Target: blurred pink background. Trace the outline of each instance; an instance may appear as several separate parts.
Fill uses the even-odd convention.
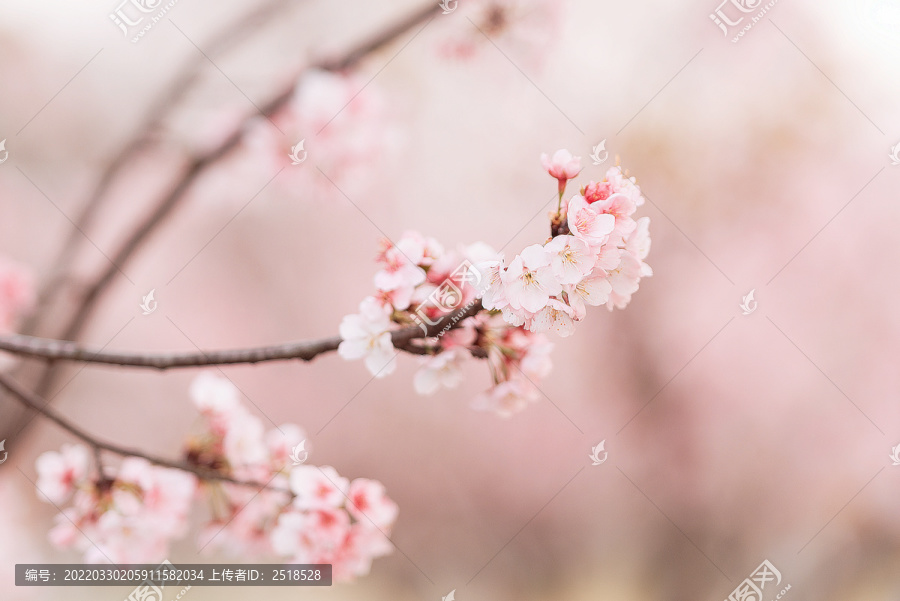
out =
[[[154,236],[113,285],[82,341],[124,351],[229,348],[328,336],[371,290],[378,240],[413,228],[450,246],[482,240],[511,254],[548,236],[546,213],[556,184],[540,169],[539,154],[566,147],[587,162],[579,183],[601,177],[617,155],[649,198],[653,273],[624,312],[594,308],[572,338],[555,339],[554,371],[540,386],[545,398],[509,420],[473,411],[468,402],[490,383],[486,366],[472,360],[460,388],[421,398],[411,388],[417,358],[403,355],[393,376],[373,382],[363,366],[331,354],[308,364],[294,362],[222,368],[269,420],[298,422],[311,434],[311,462],[335,466],[344,476],[378,478],[400,506],[392,556],[376,560],[370,576],[328,589],[263,589],[249,594],[264,599],[439,599],[455,588],[457,599],[723,599],[766,558],[780,569],[791,598],[886,600],[900,597],[900,469],[888,457],[900,440],[898,278],[899,169],[887,156],[900,139],[900,2],[875,0],[780,2],[736,44],[708,19],[716,2],[618,4],[575,0],[491,44],[482,41],[466,61],[441,56],[444,41],[480,35],[462,14],[440,15],[418,35],[407,34],[357,67],[361,100],[381,106],[382,139],[340,184],[346,198],[307,163],[262,189],[278,169],[246,144],[195,186],[188,201]],[[107,18],[114,4],[11,1],[0,6],[0,131],[11,160],[0,167],[0,252],[45,277],[92,182],[182,64],[198,59],[198,48],[254,6],[246,1],[180,3],[138,43],[130,44]],[[214,143],[217,133],[279,89],[308,59],[334,55],[423,4],[418,2],[288,2],[279,17],[205,66],[197,86],[157,133],[156,143],[119,181],[76,266],[80,277],[94,272],[177,169],[181,156]],[[110,440],[174,457],[197,415],[186,392],[198,370],[164,372],[68,365],[54,407]],[[34,457],[71,439],[42,421],[17,442],[0,471],[0,586],[8,599],[111,599],[125,597],[124,589],[16,589],[12,576],[15,562],[77,562],[77,553],[54,551],[45,538],[56,511],[35,499]],[[227,560],[227,556],[196,555],[195,532],[173,549],[173,562]],[[248,598],[244,589],[194,588],[190,600]],[[591,166],[590,149],[605,138],[610,160]],[[138,304],[154,288],[160,310],[143,317]],[[587,455],[604,439],[609,461],[594,467]],[[753,288],[759,310],[743,316],[739,304]]]

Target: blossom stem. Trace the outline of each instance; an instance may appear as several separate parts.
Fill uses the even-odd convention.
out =
[[[26,407],[33,410],[92,447],[97,454],[98,469],[102,469],[99,463],[99,451],[103,450],[120,456],[140,457],[158,466],[189,472],[203,480],[228,482],[233,484],[261,489],[265,488],[276,489],[263,483],[250,481],[239,480],[218,472],[201,468],[184,462],[174,461],[148,454],[136,449],[124,447],[98,439],[93,435],[67,419],[50,407],[48,401],[26,390],[5,373],[0,372],[0,388],[4,389]]]
[[[240,349],[163,353],[118,352],[85,347],[72,342],[19,335],[0,336],[0,349],[17,355],[52,361],[62,360],[163,370],[177,368],[238,364],[252,364],[275,361],[292,360],[310,361],[319,355],[336,350],[342,340],[338,336],[319,340],[292,342],[268,346]],[[392,332],[392,343],[395,348],[413,354],[420,354],[421,346],[411,344],[413,340],[435,336],[445,328],[453,329],[458,328],[464,319],[482,310],[481,302],[477,301],[460,315],[448,314],[425,332],[419,326],[412,326]]]

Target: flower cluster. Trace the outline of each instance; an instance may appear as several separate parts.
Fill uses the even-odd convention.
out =
[[[60,452],[46,452],[39,457],[36,464],[38,497],[58,506],[71,502],[56,518],[56,524],[50,532],[50,541],[60,548],[76,547],[84,553],[85,561],[91,563],[151,563],[166,556],[170,539],[184,535],[187,529],[187,516],[196,488],[196,480],[193,475],[182,471],[154,466],[144,459],[136,457],[126,457],[116,471],[106,467],[101,474],[91,473],[88,449],[81,445],[64,445]]]
[[[197,378],[191,390],[193,400],[205,419],[205,430],[189,442],[187,456],[191,463],[231,477],[269,483],[269,488],[262,491],[228,482],[206,483],[214,516],[200,536],[200,544],[251,554],[284,556],[294,563],[331,563],[335,580],[346,580],[368,573],[373,559],[393,550],[388,537],[398,511],[396,504],[386,496],[383,485],[375,481],[360,478],[350,482],[328,466],[319,467],[303,464],[307,457],[304,433],[297,425],[286,424],[266,432],[259,418],[249,413],[240,401],[237,389],[226,379],[206,374]]]
[[[247,141],[249,148],[269,163],[274,169],[296,166],[308,157],[332,179],[344,186],[360,179],[370,179],[374,172],[370,165],[373,158],[378,157],[383,160],[398,147],[400,140],[396,128],[390,123],[388,104],[375,86],[366,87],[366,82],[355,75],[311,69],[300,78],[290,102],[269,120],[259,119],[248,132]],[[306,183],[319,184],[328,191],[332,186],[313,169],[298,168],[287,171]],[[288,179],[288,184],[294,190],[297,186],[297,179]]]
[[[260,419],[245,409],[237,389],[227,379],[203,373],[191,384],[191,398],[203,417],[203,429],[187,441],[185,456],[188,465],[223,478],[197,479],[191,472],[155,466],[142,457],[126,457],[117,468],[91,469],[90,452],[83,445],[64,445],[60,452],[49,451],[37,458],[38,496],[58,506],[68,504],[57,517],[49,539],[60,548],[77,547],[91,563],[154,563],[167,556],[170,540],[186,535],[190,506],[195,497],[202,496],[208,500],[212,517],[199,534],[199,547],[221,548],[244,555],[279,556],[296,563],[331,563],[335,581],[344,581],[368,573],[373,559],[392,552],[389,536],[399,510],[380,482],[362,478],[349,481],[331,467],[306,465],[305,433],[296,425],[286,424],[266,432]],[[232,482],[227,479],[262,483],[265,488]]]
[[[408,231],[395,243],[384,241],[376,259],[380,268],[374,277],[375,295],[367,297],[361,302],[358,313],[346,316],[340,325],[341,343],[337,352],[346,359],[364,359],[368,369],[375,377],[383,377],[395,371],[397,352],[391,334],[404,328],[420,328],[427,336],[406,344],[402,349],[422,355],[420,368],[414,379],[415,390],[421,394],[433,394],[442,387],[453,388],[462,381],[462,363],[472,357],[486,358],[491,368],[493,386],[474,400],[473,407],[493,411],[502,416],[509,416],[539,397],[536,385],[551,369],[549,355],[552,345],[544,336],[504,322],[497,311],[486,311],[475,304],[489,285],[488,277],[490,266],[499,264],[501,257],[495,250],[482,242],[447,251],[436,240]]]
[[[362,359],[373,376],[381,378],[395,371],[397,354],[402,350],[424,356],[413,383],[419,394],[432,394],[442,387],[454,388],[462,381],[462,364],[469,356],[488,360],[493,386],[474,400],[474,408],[491,410],[502,416],[511,415],[539,397],[538,383],[553,368],[549,356],[552,345],[542,333],[553,331],[564,337],[574,333],[575,323],[585,318],[588,305],[624,308],[638,288],[641,279],[653,273],[644,260],[650,251],[649,218],[634,219],[634,213],[645,202],[638,186],[617,167],[609,170],[602,181],[589,183],[564,203],[566,184],[581,173],[581,159],[561,149],[552,157],[542,156],[544,167],[558,183],[559,204],[551,219],[551,236],[545,243],[530,245],[510,261],[482,242],[447,252],[437,241],[410,230],[395,243],[385,240],[377,256],[379,270],[374,277],[375,294],[361,301],[358,313],[345,316],[341,324],[339,354],[346,359]],[[399,330],[421,328],[423,334],[411,340],[400,331],[400,348],[393,343]]]
[[[640,280],[653,272],[644,261],[650,249],[649,217],[634,219],[634,213],[645,201],[633,178],[626,177],[619,167],[611,168],[601,182],[591,181],[565,203],[563,199],[568,181],[576,177],[581,171],[579,158],[561,149],[552,157],[542,156],[545,169],[558,181],[560,205],[552,220],[553,237],[545,243],[528,246],[507,265],[501,260],[492,265],[491,285],[483,300],[485,309],[500,310],[508,323],[536,332],[554,331],[563,336],[572,335],[576,322],[586,318],[586,305],[606,305],[609,309],[625,307],[639,287]]]

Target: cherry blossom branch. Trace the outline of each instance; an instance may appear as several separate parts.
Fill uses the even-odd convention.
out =
[[[227,482],[233,484],[261,489],[266,488],[274,490],[282,490],[263,483],[235,479],[215,471],[206,469],[183,462],[174,461],[148,454],[136,449],[124,447],[100,440],[80,427],[74,424],[50,407],[48,401],[28,391],[3,372],[0,372],[0,386],[22,403],[26,407],[33,410],[92,447],[97,454],[101,450],[125,457],[129,456],[142,458],[157,466],[180,470],[191,473],[204,480]],[[99,460],[99,454],[95,455]]]
[[[341,342],[340,336],[311,341],[300,341],[253,348],[206,351],[158,353],[117,352],[81,346],[72,342],[20,335],[0,336],[0,349],[17,355],[53,361],[61,360],[163,370],[179,368],[237,364],[252,364],[275,361],[292,360],[310,361],[319,355],[336,350]],[[477,301],[460,312],[447,315],[427,330],[414,326],[392,332],[392,342],[395,348],[412,354],[423,355],[433,353],[437,348],[414,344],[414,340],[435,336],[443,330],[455,329],[467,317],[474,315],[482,309],[481,302]],[[481,347],[471,347],[470,351],[475,357],[487,357]]]
[[[158,227],[177,208],[199,176],[238,146],[243,137],[243,130],[245,123],[241,123],[218,147],[191,160],[181,174],[177,182],[145,218],[134,227],[106,267],[87,285],[80,301],[76,302],[78,309],[62,329],[61,339],[76,340],[92,315],[102,295],[114,280],[116,275],[124,267]],[[318,61],[301,70],[301,74],[310,69],[338,71],[352,67],[369,54],[381,48],[412,28],[437,14],[439,6],[433,3],[409,16],[355,47],[338,59]],[[261,114],[271,116],[288,103],[293,96],[297,75],[285,89],[262,107]],[[56,370],[50,367],[42,376],[35,387],[37,394],[44,395],[51,388]],[[254,114],[249,116],[247,120],[255,118]]]
[[[65,277],[73,264],[79,248],[85,241],[84,233],[91,228],[97,215],[108,197],[107,193],[111,185],[122,170],[147,144],[154,130],[158,128],[172,108],[178,105],[192,88],[201,68],[208,60],[208,56],[215,56],[226,50],[267,22],[272,15],[287,4],[287,0],[272,0],[241,17],[233,26],[222,31],[210,42],[206,53],[196,55],[174,79],[165,92],[161,94],[148,111],[137,131],[118,151],[104,169],[74,220],[74,225],[53,262],[53,270],[38,292],[34,311],[23,324],[21,331],[25,333],[33,333],[38,327],[43,310],[66,282]]]

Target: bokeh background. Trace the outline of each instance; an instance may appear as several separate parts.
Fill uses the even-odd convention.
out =
[[[481,240],[511,253],[545,238],[554,183],[540,167],[539,154],[566,147],[587,162],[580,182],[599,178],[618,157],[650,199],[639,214],[651,216],[653,272],[626,311],[592,310],[572,338],[555,340],[554,371],[540,386],[545,397],[508,421],[470,409],[470,400],[490,383],[486,367],[473,359],[459,388],[420,398],[411,387],[417,358],[404,356],[392,377],[372,382],[363,365],[329,354],[312,362],[223,368],[269,419],[300,424],[310,433],[313,462],[382,481],[401,508],[391,556],[377,560],[367,578],[328,589],[191,589],[189,599],[439,599],[455,588],[457,599],[587,600],[592,599],[723,599],[766,558],[778,567],[794,599],[895,600],[900,596],[900,470],[888,456],[900,442],[898,281],[900,172],[888,155],[900,139],[900,1],[781,1],[735,44],[709,19],[717,2],[514,2],[512,20],[486,38],[472,25],[480,13],[461,0],[459,10],[403,35],[353,68],[364,135],[349,117],[328,145],[309,142],[310,161],[275,175],[288,158],[255,135],[208,173],[116,279],[80,340],[112,349],[182,350],[237,347],[328,336],[371,290],[378,239],[415,229],[452,247]],[[92,185],[161,97],[166,116],[136,160],[121,174],[73,263],[71,279],[42,315],[45,333],[72,311],[71,298],[176,176],[186,156],[204,150],[313,60],[334,56],[424,5],[420,1],[285,1],[258,23],[246,19],[258,2],[182,0],[139,43],[131,44],[108,19],[115,3],[7,0],[0,7],[0,132],[11,158],[0,167],[0,251],[44,280],[54,272],[56,257]],[[158,372],[68,365],[51,394],[56,408],[108,439],[174,457],[197,415],[186,394],[196,370]],[[25,589],[12,586],[15,562],[75,562],[77,553],[54,551],[45,538],[56,510],[35,498],[34,457],[70,439],[53,425],[37,420],[7,448],[11,457],[0,469],[0,586],[6,599],[119,599],[127,589]],[[179,103],[166,105],[165,89],[192,63],[199,73]],[[223,561],[226,556],[197,555],[193,534],[173,547],[172,561]],[[611,158],[602,166],[591,166],[590,149],[604,139]],[[154,288],[160,308],[146,317],[137,305]],[[604,439],[609,461],[594,467],[587,455]],[[738,305],[752,288],[759,308],[745,316]],[[0,404],[6,421],[20,418],[12,399]],[[232,31],[222,49],[207,47],[224,31]],[[447,56],[461,44],[469,56]]]

